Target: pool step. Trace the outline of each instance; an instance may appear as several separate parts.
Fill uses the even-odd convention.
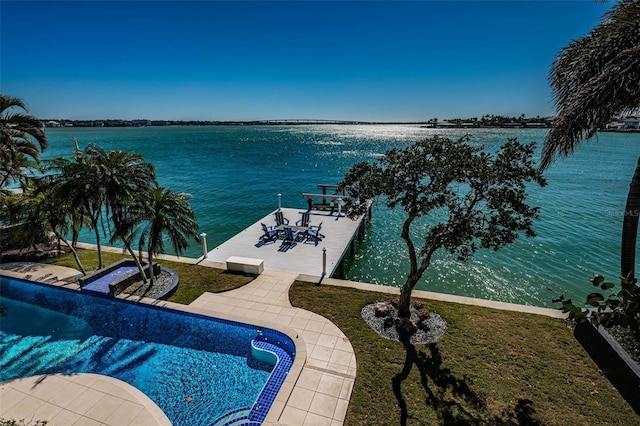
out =
[[[210,426],[229,426],[252,425],[258,425],[261,423],[255,423],[248,419],[251,411],[251,407],[247,407],[228,412],[214,421]]]
[[[251,341],[252,355],[258,360],[275,365],[267,381],[252,407],[236,409],[220,417],[213,422],[210,426],[259,426],[264,421],[281,385],[292,366],[294,354],[290,354],[269,337],[261,333]]]

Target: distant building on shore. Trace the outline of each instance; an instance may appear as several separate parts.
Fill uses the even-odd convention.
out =
[[[640,130],[640,115],[632,116],[620,117],[606,125],[604,130],[613,131],[636,131]]]

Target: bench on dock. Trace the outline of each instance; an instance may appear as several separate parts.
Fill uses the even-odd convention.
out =
[[[340,194],[322,194],[306,193],[302,193],[302,197],[307,199],[308,203],[308,210],[325,210],[329,209],[333,212],[338,205],[338,199],[346,200],[348,196]],[[314,199],[318,199],[323,200],[320,202],[313,202]]]
[[[237,256],[232,256],[226,259],[226,264],[227,270],[253,274],[258,275],[262,273],[264,269],[264,261],[261,259],[250,258]]]

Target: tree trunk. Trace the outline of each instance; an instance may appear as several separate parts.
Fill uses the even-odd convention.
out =
[[[75,260],[83,275],[84,276],[86,276],[86,271],[82,265],[76,250],[75,249],[72,245],[55,230],[53,230],[54,233],[58,239],[58,242],[63,241],[64,241],[65,245],[71,250]]]
[[[103,262],[101,248],[100,236],[100,232],[97,226],[95,223],[94,230],[96,238],[96,242],[98,255],[98,269],[102,269],[103,267]]]
[[[145,285],[147,282],[147,278],[141,263],[132,249],[130,245],[131,244],[125,243],[125,246],[129,253],[132,257],[141,274],[142,281]]]
[[[398,317],[405,318],[410,318],[410,303],[412,291],[415,286],[419,280],[420,276],[412,275],[408,277],[404,285],[402,286],[400,294],[398,310]]]
[[[635,275],[635,254],[639,215],[640,213],[640,159],[639,157],[636,169],[630,184],[624,215],[622,235],[621,252],[621,277],[626,278],[629,285],[635,285],[634,281]],[[625,284],[623,282],[623,287],[628,288]]]
[[[401,238],[404,240],[407,247],[410,263],[410,270],[409,275],[401,289],[398,310],[398,317],[405,318],[410,318],[410,300],[412,291],[420,277],[423,273],[418,273],[417,257],[416,250],[410,235],[410,228],[415,216],[410,214],[404,223],[401,233]]]
[[[151,251],[149,251],[148,254],[148,258],[149,264],[148,266],[150,283],[150,287],[152,287],[154,283],[154,279],[153,262],[153,255]]]
[[[430,261],[434,253],[441,245],[439,238],[437,241],[433,242],[422,259],[419,267],[413,259],[418,259],[415,255],[415,251],[413,251],[414,256],[412,260],[411,272],[401,289],[398,311],[398,317],[405,318],[410,318],[410,302],[411,294],[415,286],[426,270],[430,265]],[[408,244],[411,254],[412,245]],[[411,243],[407,232],[407,240]]]

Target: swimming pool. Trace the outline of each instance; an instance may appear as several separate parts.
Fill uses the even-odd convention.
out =
[[[155,402],[175,425],[207,425],[229,412],[244,410],[249,418],[259,423],[264,419],[295,357],[295,345],[286,335],[271,329],[258,330],[256,326],[88,294],[0,276],[0,301],[7,315],[0,322],[0,381],[46,373],[96,373],[112,376],[135,386]],[[275,357],[252,355],[252,345],[256,347],[279,355]]]

